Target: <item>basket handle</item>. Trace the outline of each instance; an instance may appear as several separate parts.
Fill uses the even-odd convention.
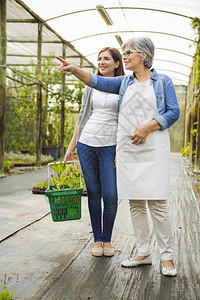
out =
[[[54,161],[53,163],[50,163],[47,165],[48,169],[48,190],[50,186],[50,174],[49,169],[50,165],[54,165]],[[80,172],[80,186],[82,189],[83,184],[82,186],[81,177],[81,169],[79,166]],[[67,164],[75,163],[74,164],[76,163],[74,162],[78,162],[78,160],[74,160],[72,161],[68,161]],[[60,161],[57,161],[59,162],[56,162],[57,165]]]

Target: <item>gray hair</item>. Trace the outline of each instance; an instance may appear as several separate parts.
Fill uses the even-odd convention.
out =
[[[142,53],[140,52],[145,52],[147,55],[143,62],[145,67],[147,67],[149,70],[152,66],[154,55],[155,47],[153,43],[150,38],[146,37],[136,37],[138,38],[133,38],[129,39],[125,42],[123,44],[121,48],[122,48],[123,51],[125,47],[129,46],[133,48],[140,53],[138,54],[143,57]]]

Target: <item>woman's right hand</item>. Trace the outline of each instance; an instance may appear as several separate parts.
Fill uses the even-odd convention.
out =
[[[60,67],[60,69],[63,75],[67,74],[65,73],[68,72],[72,72],[73,67],[74,66],[62,58],[58,56],[56,56],[56,60],[57,59],[62,63]]]
[[[73,161],[74,159],[74,151],[68,150],[67,151],[65,154],[64,158],[64,162],[66,163],[70,161]]]
[[[89,72],[82,69],[74,65],[69,62],[58,56],[56,56],[56,60],[57,59],[62,63],[60,67],[60,69],[63,75],[67,74],[66,73],[66,72],[70,72],[74,75],[80,80],[84,83],[87,84],[90,82],[91,76]]]

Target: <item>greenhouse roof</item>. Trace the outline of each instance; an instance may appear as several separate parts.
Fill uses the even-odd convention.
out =
[[[36,63],[37,59],[37,32],[38,28],[37,23],[42,21],[43,27],[43,35],[42,56],[58,55],[62,56],[62,47],[63,43],[67,45],[66,54],[66,58],[74,64],[93,72],[99,50],[106,46],[112,46],[120,49],[120,40],[124,42],[129,38],[136,36],[149,36],[153,41],[156,48],[155,57],[153,66],[159,72],[169,75],[173,80],[174,84],[180,84],[187,85],[189,76],[191,69],[196,46],[193,42],[195,38],[194,32],[191,26],[191,21],[193,17],[200,17],[200,2],[197,0],[175,0],[171,1],[167,0],[160,1],[138,0],[133,1],[127,0],[101,0],[101,8],[110,20],[110,25],[107,25],[99,12],[99,1],[95,0],[72,0],[74,1],[52,0],[24,0],[24,2],[17,0],[7,0],[7,17],[8,21],[7,25],[8,39],[7,51],[8,55],[7,60],[8,65],[19,64],[17,65],[29,64],[31,60]],[[54,63],[59,65],[55,59]]]
[[[33,64],[37,64],[37,54],[38,32],[38,23],[42,23],[42,57],[50,57],[54,58],[56,54],[57,55],[62,56],[63,50],[63,45],[66,45],[66,58],[71,60],[73,64],[86,68],[90,71],[93,71],[95,67],[93,63],[91,62],[73,46],[70,42],[66,40],[62,37],[54,30],[41,18],[23,2],[19,0],[8,0],[7,3],[7,66],[20,66]],[[57,60],[55,58],[53,63],[58,64]]]

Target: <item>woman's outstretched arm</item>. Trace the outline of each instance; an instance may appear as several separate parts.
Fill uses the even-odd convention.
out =
[[[74,75],[81,81],[86,84],[88,84],[88,86],[104,92],[118,94],[122,79],[125,76],[109,77],[105,77],[96,75],[92,73],[86,71],[74,65],[73,65],[62,58],[61,58],[57,56],[55,57],[62,63],[60,67],[62,74],[66,74],[66,72],[70,72]]]

